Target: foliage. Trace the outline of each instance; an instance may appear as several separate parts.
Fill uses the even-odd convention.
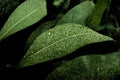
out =
[[[22,1],[17,0],[1,0],[0,3],[0,21],[4,20],[0,25],[2,26],[0,32],[0,48],[1,52],[0,57],[0,73],[2,73],[3,80],[8,80],[10,79],[15,80],[19,80],[23,79],[30,80],[70,80],[115,80],[119,78],[120,72],[120,49],[119,51],[120,45],[120,34],[119,19],[118,10],[120,6],[116,4],[120,2],[117,0],[116,1],[110,0],[74,0],[75,4],[72,0],[20,0]],[[11,6],[6,6],[6,10],[2,11],[4,4],[8,4]],[[115,6],[117,8],[113,13]],[[7,16],[6,19],[2,16]],[[14,2],[10,4],[8,2]],[[11,77],[7,79],[9,75]],[[13,77],[16,76],[17,78]]]

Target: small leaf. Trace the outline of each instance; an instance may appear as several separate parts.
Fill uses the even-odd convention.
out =
[[[58,23],[58,24],[69,23],[73,23],[84,24],[84,26],[87,18],[91,13],[94,7],[94,3],[91,1],[85,1],[76,6],[66,13],[63,17]]]
[[[5,38],[25,28],[26,28],[31,25],[35,23],[41,19],[45,16],[47,12],[46,9],[46,1],[44,0],[26,0],[26,1],[21,4],[21,5],[17,7],[13,13],[11,14],[9,18],[0,32],[0,41]]]
[[[71,0],[65,0],[63,6],[62,5],[63,10],[67,10],[69,8]]]
[[[114,80],[115,76],[119,74],[120,74],[120,52],[118,51],[119,52],[114,52],[109,54],[103,55],[99,55],[95,54],[93,55],[81,56],[74,59],[70,61],[64,63],[59,67],[54,70],[48,77],[46,80]]]
[[[36,38],[36,39],[30,47],[26,54],[23,58],[19,65],[21,67],[25,67],[36,64],[44,62],[58,58],[59,58],[68,54],[72,52],[81,47],[91,43],[100,42],[109,40],[113,40],[111,38],[100,34],[84,26],[76,24],[70,23],[66,23],[68,24],[59,25],[45,32]]]
[[[54,0],[53,3],[54,6],[59,7],[61,6],[64,1],[65,0]]]

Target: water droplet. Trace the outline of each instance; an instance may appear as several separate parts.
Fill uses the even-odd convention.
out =
[[[12,67],[12,64],[6,64],[6,67]]]
[[[66,36],[67,37],[69,37],[68,33]]]
[[[66,60],[61,61],[64,63],[65,61]]]
[[[34,52],[35,51],[31,51],[32,55]]]
[[[5,11],[5,8],[2,8],[2,11]]]
[[[42,48],[43,47],[46,45],[42,44]]]
[[[52,34],[50,33],[49,31],[48,35]]]
[[[58,54],[63,54],[60,52],[58,52]]]

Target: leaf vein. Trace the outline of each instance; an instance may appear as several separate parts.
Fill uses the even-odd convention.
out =
[[[16,21],[16,25],[15,23],[9,30],[8,28],[8,32],[7,30],[6,33],[2,34],[4,35],[0,37],[0,39],[4,38],[4,36],[8,34],[10,31],[12,29],[21,22],[26,18],[28,17],[38,10],[39,9],[36,9],[34,10],[29,14],[24,17],[17,22]]]
[[[30,55],[29,57],[33,57],[31,56],[36,55],[48,48],[56,44],[69,38],[76,37],[82,35],[88,34],[89,33],[85,33],[83,34],[79,34],[70,36],[63,39],[57,41],[52,44],[49,45],[36,52],[35,53]]]

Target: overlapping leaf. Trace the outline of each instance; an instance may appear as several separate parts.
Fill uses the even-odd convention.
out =
[[[16,32],[21,30],[25,28],[30,26],[31,25],[35,23],[41,19],[45,16],[47,12],[46,9],[46,1],[44,0],[26,0],[26,1],[21,4],[21,5],[17,7],[15,11],[12,13],[7,21],[0,32],[0,41],[5,38],[11,35],[12,34],[16,33]]]
[[[28,39],[26,44],[26,48],[28,48],[33,42],[36,38],[38,36],[44,32],[55,26],[55,25],[57,21],[58,20],[54,20],[46,22],[41,25],[34,31],[32,33]]]
[[[76,58],[73,60],[67,62],[63,64],[59,67],[54,70],[49,76],[46,80],[114,80],[116,75],[120,75],[120,52],[114,52],[114,53],[103,55],[95,55],[97,54],[93,55],[81,56]]]
[[[48,61],[54,59],[59,58],[68,54],[72,52],[81,47],[91,43],[100,42],[109,40],[113,40],[111,38],[100,34],[84,26],[76,24],[68,23],[67,24],[59,25],[45,32],[36,38],[36,39],[30,47],[26,54],[23,58],[21,62],[20,62],[18,66],[21,67],[25,67],[36,64]]]
[[[85,1],[76,6],[66,13],[63,17],[58,23],[58,24],[69,23],[73,23],[84,24],[84,26],[87,18],[91,13],[94,7],[94,3],[91,1]]]

